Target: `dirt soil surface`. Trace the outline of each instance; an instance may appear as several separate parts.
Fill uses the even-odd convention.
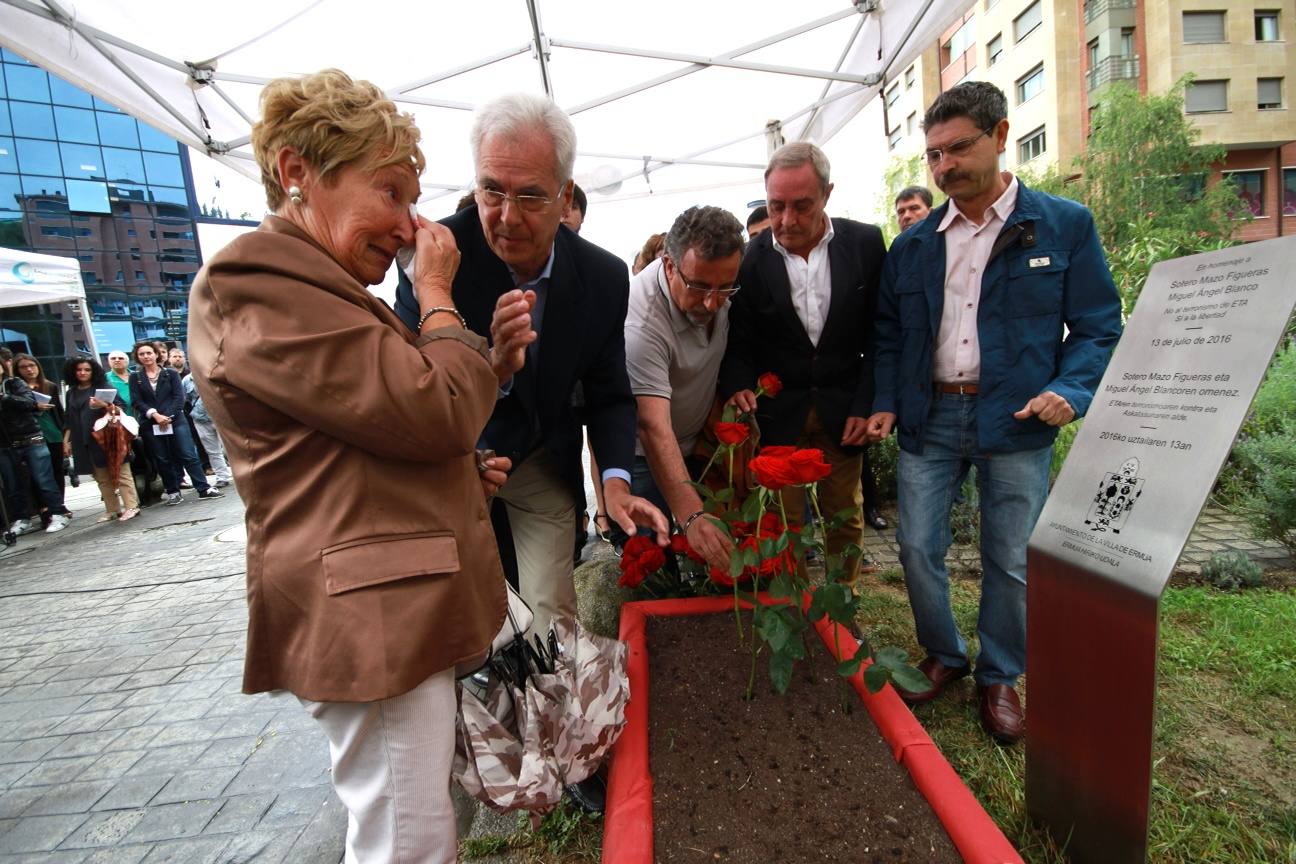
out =
[[[758,657],[755,699],[743,700],[751,661],[746,642],[740,646],[732,613],[682,617],[649,618],[647,633],[650,675],[650,756],[654,787],[654,843],[657,862],[853,862],[957,862],[962,861],[935,815],[881,737],[858,698],[835,673],[834,662],[814,635],[810,661],[800,661],[787,693],[779,697],[769,688],[766,655]],[[851,712],[843,712],[843,697],[848,695]],[[745,618],[746,640],[752,636]]]

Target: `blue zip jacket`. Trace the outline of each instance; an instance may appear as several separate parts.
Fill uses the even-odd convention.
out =
[[[1011,416],[1042,391],[1050,390],[1066,399],[1078,417],[1085,414],[1121,331],[1121,305],[1089,211],[1074,201],[1030,190],[1020,180],[1016,208],[1007,220],[983,274],[977,316],[981,368],[976,409],[978,445],[983,452],[1014,452],[1047,446],[1059,430],[1032,417],[1022,422]],[[934,346],[942,314],[946,260],[944,236],[936,230],[949,206],[948,202],[894,240],[883,269],[876,317],[875,412],[894,412],[900,448],[917,454],[931,399]]]

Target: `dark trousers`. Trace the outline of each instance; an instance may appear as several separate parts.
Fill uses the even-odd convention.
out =
[[[173,435],[156,435],[153,431],[153,421],[147,417],[141,424],[141,430],[150,447],[150,454],[162,478],[165,491],[169,494],[178,493],[182,472],[187,472],[196,491],[201,492],[209,487],[205,474],[199,461],[194,441],[187,422],[176,421],[171,424]]]

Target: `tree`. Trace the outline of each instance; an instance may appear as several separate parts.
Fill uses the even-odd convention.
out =
[[[879,193],[875,206],[876,222],[882,231],[885,243],[888,247],[899,231],[895,218],[894,204],[896,195],[903,189],[909,186],[918,185],[928,186],[933,195],[933,207],[938,206],[944,201],[946,196],[934,187],[925,168],[922,152],[907,157],[898,155],[892,157],[883,175],[883,188]]]
[[[1074,162],[1081,179],[1066,186],[1063,193],[1084,203],[1091,210],[1127,312],[1131,311],[1151,266],[1159,261],[1228,246],[1239,219],[1249,218],[1249,211],[1240,203],[1235,187],[1229,182],[1208,183],[1213,165],[1223,160],[1226,152],[1222,145],[1199,143],[1200,132],[1184,115],[1184,89],[1193,79],[1186,75],[1165,94],[1143,96],[1123,82],[1109,87],[1094,114],[1087,150]]]

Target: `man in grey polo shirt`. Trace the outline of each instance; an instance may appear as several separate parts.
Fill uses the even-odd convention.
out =
[[[702,501],[690,484],[685,460],[707,420],[716,397],[716,384],[728,337],[729,297],[739,289],[736,281],[744,247],[741,223],[729,212],[717,207],[693,207],[679,215],[666,237],[666,256],[649,264],[631,280],[625,335],[628,374],[638,407],[638,435],[631,493],[653,502],[683,527],[690,544],[714,566],[727,567],[732,545],[727,535],[709,520],[701,517]]]

